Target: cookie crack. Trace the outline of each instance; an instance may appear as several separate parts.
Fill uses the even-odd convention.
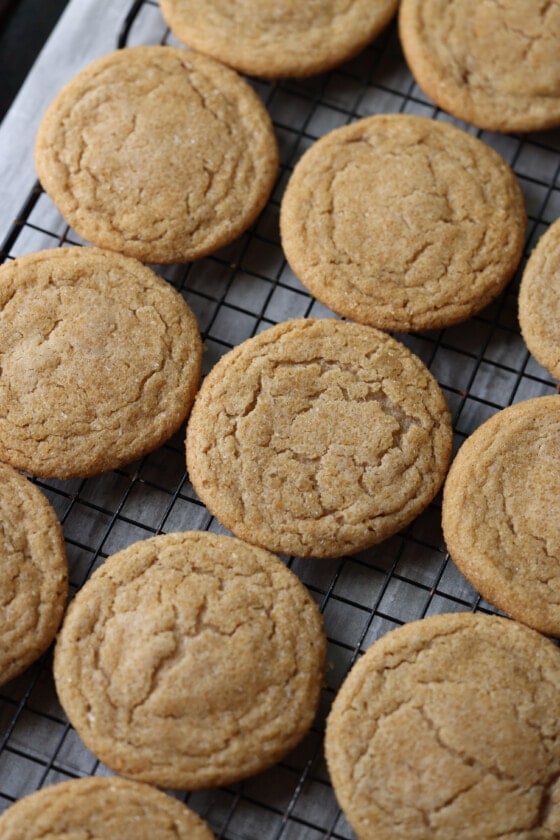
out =
[[[490,763],[485,763],[464,751],[453,747],[445,741],[436,723],[429,715],[423,705],[419,705],[417,709],[433,734],[437,744],[444,750],[451,755],[457,758],[466,766],[471,767],[479,771],[484,775],[490,775],[499,781],[508,783],[514,786],[514,789],[520,789],[519,783],[515,777],[507,774],[497,766]]]
[[[376,461],[360,461],[352,454],[352,462],[358,469],[357,484],[368,499],[373,495],[365,483],[367,472],[380,465],[393,450],[401,451],[403,441],[411,427],[419,422],[399,407],[382,388],[375,388],[374,383],[368,382],[366,395],[358,399],[351,397],[348,388],[337,383],[337,391],[341,394],[342,400],[332,399],[333,403],[340,402],[358,405],[365,402],[375,402],[382,406],[384,414],[393,417],[398,427],[391,430],[391,444],[377,454]],[[300,521],[319,521],[337,513],[339,522],[346,522],[345,513],[355,507],[356,499],[345,506],[327,504],[324,498],[325,491],[321,489],[319,475],[329,457],[339,445],[335,442],[329,442],[324,450],[313,455],[298,452],[292,441],[288,446],[273,446],[275,458],[288,454],[291,461],[313,469],[306,471],[306,479],[310,484],[309,490],[317,496],[321,509],[321,514],[310,511],[309,517],[300,517]],[[298,367],[295,363],[279,363],[274,366],[266,385],[262,375],[250,398],[235,418],[232,432],[238,454],[245,448],[245,440],[239,429],[240,422],[250,416],[258,407],[260,398],[265,390],[270,390],[274,372],[283,367]],[[306,404],[293,412],[293,418],[302,417],[313,411],[315,406],[325,400],[330,384],[326,382],[322,389],[306,396]],[[303,365],[318,364],[321,372],[318,378],[318,388],[323,376],[331,370],[349,372],[356,376],[357,372],[355,366],[320,360],[312,362],[307,360]],[[261,434],[258,445],[260,450],[269,452],[273,433],[272,429],[266,441]],[[400,503],[380,513],[380,519],[389,516],[401,507]],[[240,486],[240,497],[245,510],[249,504],[244,488]],[[403,464],[402,473],[409,472],[415,463],[411,455],[411,460]]]
[[[513,499],[507,491],[505,475],[501,477],[500,485],[502,502],[500,508],[502,515],[501,520],[497,520],[495,512],[491,512],[496,504],[497,497],[493,491],[488,491],[486,487],[482,486],[482,496],[486,502],[485,508],[487,513],[486,521],[494,522],[493,531],[499,546],[500,558],[494,565],[504,567],[513,575],[516,569],[515,548],[522,546],[525,538],[530,537],[531,541],[540,548],[541,556],[530,558],[536,561],[537,567],[533,566],[531,578],[548,587],[550,581],[557,578],[557,567],[558,558],[555,553],[551,552],[546,537],[534,531],[529,532],[520,528],[516,517],[509,507]],[[546,599],[551,603],[560,604],[560,594],[555,601],[553,590],[548,590]],[[499,521],[508,529],[510,540],[506,540]],[[543,561],[549,564],[550,572],[540,566]],[[510,542],[513,543],[513,551]]]
[[[542,828],[546,828],[546,823],[548,822],[555,804],[553,797],[553,790],[560,778],[560,772],[555,772],[543,787],[538,810],[533,823],[529,828],[533,829]]]
[[[221,128],[230,138],[234,137],[230,123],[211,106],[208,97],[204,95],[203,91],[197,81],[197,73],[192,72],[188,74],[190,84],[192,89],[198,97],[201,104],[202,110],[212,114],[212,115]],[[188,63],[183,62],[183,66],[186,70],[190,70]],[[228,101],[228,106],[233,104]]]

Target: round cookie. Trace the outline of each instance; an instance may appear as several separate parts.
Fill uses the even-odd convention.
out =
[[[355,552],[381,541],[405,526],[428,505],[443,481],[450,455],[451,427],[445,400],[438,384],[417,356],[386,334],[361,325],[332,320],[303,319],[284,322],[239,345],[223,357],[206,378],[196,400],[187,430],[187,461],[190,479],[203,502],[222,524],[247,541],[276,552],[304,556],[331,557]]]
[[[381,329],[401,331],[436,329],[460,322],[489,304],[509,282],[522,255],[526,222],[523,195],[511,169],[496,151],[472,136],[448,124],[413,116],[392,114],[370,117],[330,132],[314,144],[296,165],[282,200],[280,221],[283,250],[294,272],[314,296],[339,314]]]
[[[206,824],[191,810],[179,801],[150,786],[115,777],[78,779],[50,786],[25,797],[7,809],[0,817],[0,835],[5,840],[84,840],[168,840],[211,840],[214,836]]]
[[[96,249],[76,247],[41,251],[4,264],[0,269],[0,460],[39,476],[64,478],[83,477],[116,468],[155,449],[178,429],[190,409],[200,379],[202,347],[196,318],[180,295],[165,281],[135,259]]]
[[[560,835],[560,654],[553,644],[532,630],[502,618],[460,613],[434,616],[404,625],[376,642],[354,666],[335,699],[326,727],[326,757],[336,796],[359,840],[470,840],[474,838],[522,838],[526,840],[552,840]]]
[[[55,651],[54,673],[59,698],[70,720],[88,748],[111,768],[130,778],[176,789],[196,789],[229,783],[261,771],[283,757],[307,733],[315,715],[323,676],[326,642],[319,611],[303,584],[277,557],[233,538],[200,531],[159,536],[133,545],[109,558],[78,593],[65,618]]]
[[[539,240],[524,270],[519,293],[519,320],[523,337],[531,353],[556,379],[560,380],[560,219],[558,219]]]
[[[204,56],[171,47],[147,46],[118,50],[92,63],[63,88],[46,112],[38,132],[35,151],[36,168],[42,184],[65,219],[86,241],[153,263],[186,262],[206,255],[237,238],[257,217],[270,194],[278,168],[277,146],[270,118],[256,94],[235,72]]]
[[[353,57],[375,38],[387,25],[396,11],[398,0],[310,0],[297,4],[290,0],[246,0],[242,3],[232,3],[226,0],[163,0],[160,5],[163,16],[176,37],[189,45],[245,73],[263,77],[274,77],[306,76],[323,72]]]
[[[399,15],[399,28],[402,47],[408,64],[419,86],[441,107],[457,117],[483,129],[505,132],[542,130],[560,125],[560,7],[555,0],[510,0],[506,3],[491,0],[402,0]]]
[[[40,490],[8,465],[0,463],[0,686],[21,673],[46,650],[54,638],[60,624],[68,595],[68,571],[65,546],[61,528],[55,511]]]
[[[484,598],[517,619],[544,633],[560,636],[560,440],[560,395],[530,399],[504,409],[483,424],[464,442],[453,463],[444,487],[442,517],[444,537],[451,557],[460,570]]]

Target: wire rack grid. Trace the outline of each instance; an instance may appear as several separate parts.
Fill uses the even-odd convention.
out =
[[[414,83],[400,50],[394,25],[366,51],[338,69],[312,79],[271,82],[249,80],[264,101],[273,119],[281,151],[281,171],[273,196],[253,228],[233,244],[210,257],[186,266],[155,267],[183,295],[198,316],[205,343],[205,370],[209,370],[223,353],[258,331],[290,317],[334,317],[310,296],[287,266],[279,243],[278,218],[281,195],[296,160],[316,139],[332,129],[373,113],[402,112],[453,122],[494,146],[513,167],[525,193],[529,215],[526,256],[549,223],[560,215],[560,133],[521,136],[488,134],[456,121],[434,107]],[[320,604],[329,641],[327,674],[317,721],[301,745],[274,768],[238,785],[182,796],[186,802],[208,820],[217,837],[229,840],[316,840],[334,838],[350,840],[353,835],[338,808],[324,764],[322,742],[325,718],[335,693],[352,663],[374,640],[400,624],[435,613],[471,610],[494,611],[459,574],[445,552],[440,525],[440,504],[438,499],[402,533],[357,556],[326,561],[285,558]],[[63,524],[71,569],[71,587],[74,592],[107,556],[135,541],[161,533],[193,529],[222,530],[197,498],[185,473],[183,431],[157,451],[128,467],[87,480],[37,482],[52,502]],[[452,412],[457,445],[490,415],[512,403],[557,391],[555,383],[529,354],[519,334],[517,319],[518,276],[494,304],[464,324],[440,331],[398,337],[424,360],[441,384]],[[20,678],[0,688],[0,811],[17,799],[51,783],[83,776],[111,774],[81,743],[56,700],[49,652]],[[37,185],[22,201],[22,210],[3,246],[3,261],[43,248],[82,243]],[[154,0],[135,0],[115,37],[115,47],[147,43],[175,43]]]

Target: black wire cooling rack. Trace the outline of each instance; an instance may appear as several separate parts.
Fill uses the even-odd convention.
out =
[[[394,26],[360,56],[332,72],[309,79],[274,82],[251,81],[273,118],[281,150],[281,173],[273,195],[254,227],[234,244],[212,256],[187,266],[156,267],[183,295],[198,316],[205,343],[205,367],[207,371],[224,352],[261,329],[291,317],[333,316],[307,293],[287,266],[279,243],[278,216],[281,195],[294,164],[306,148],[327,131],[372,113],[405,112],[453,122],[483,139],[500,151],[516,172],[526,197],[529,215],[527,254],[551,221],[560,215],[560,134],[496,135],[475,130],[436,109],[415,85],[405,65]],[[493,611],[461,576],[446,554],[440,527],[440,505],[438,499],[401,534],[357,556],[335,560],[286,559],[320,604],[329,640],[327,676],[316,724],[301,745],[276,767],[238,785],[184,796],[186,802],[208,820],[217,837],[227,840],[312,840],[354,837],[337,806],[323,761],[322,738],[325,717],[335,693],[352,663],[374,640],[402,623],[436,613],[471,610]],[[165,532],[193,529],[222,530],[194,494],[185,471],[182,432],[157,451],[124,469],[84,481],[37,481],[52,502],[64,526],[74,592],[107,556],[137,540]],[[556,392],[556,385],[529,354],[519,334],[517,319],[518,277],[492,306],[463,324],[444,330],[398,337],[422,358],[442,385],[452,411],[457,444],[497,410],[527,398]],[[18,679],[0,689],[0,809],[43,786],[73,777],[111,774],[83,746],[62,712],[53,689],[50,652]],[[43,248],[82,243],[66,225],[38,185],[21,200],[22,210],[2,247],[4,260]],[[136,0],[115,36],[114,47],[148,43],[174,43],[154,1]]]

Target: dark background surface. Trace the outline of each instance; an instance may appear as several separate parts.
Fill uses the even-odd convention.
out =
[[[0,120],[3,118],[47,38],[69,0],[0,0]]]

